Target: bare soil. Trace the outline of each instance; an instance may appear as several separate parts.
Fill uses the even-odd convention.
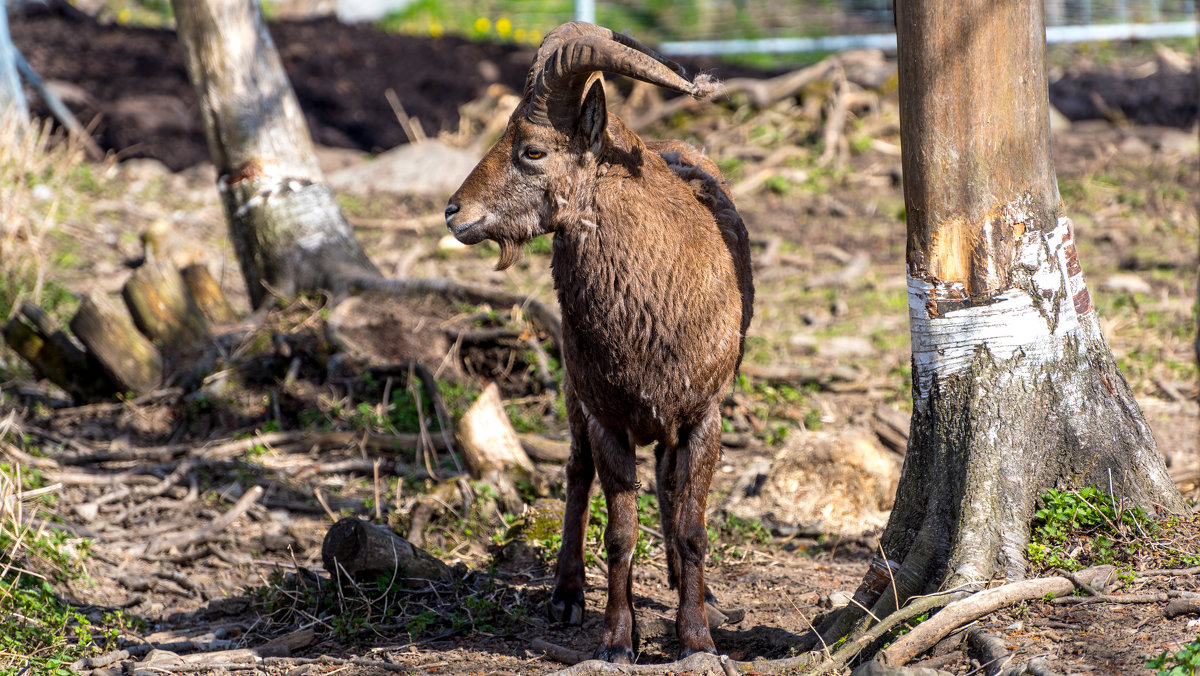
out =
[[[494,543],[509,529],[496,513],[440,516],[424,533],[425,544],[466,575],[453,586],[403,581],[412,591],[404,611],[384,617],[379,606],[349,604],[318,617],[313,596],[336,595],[321,568],[320,543],[332,516],[355,514],[404,527],[421,494],[436,487],[420,457],[303,435],[351,429],[354,404],[383,400],[382,384],[332,378],[319,301],[301,301],[238,334],[227,345],[234,395],[171,391],[123,403],[70,407],[55,390],[29,379],[4,384],[4,410],[48,457],[23,460],[63,484],[53,508],[61,527],[93,541],[85,579],[62,584],[63,595],[95,614],[121,607],[132,620],[120,640],[138,656],[154,645],[183,654],[257,646],[294,630],[314,629],[314,638],[293,656],[359,659],[339,673],[525,674],[550,672],[562,666],[532,647],[534,638],[589,653],[598,639],[604,580],[601,566],[588,567],[588,617],[582,629],[557,627],[542,618],[554,559],[533,542]],[[1195,325],[1197,220],[1190,200],[1200,193],[1194,101],[1182,80],[1150,75],[1133,87],[1120,75],[1143,64],[1132,55],[1119,65],[1064,76],[1057,84],[1060,108],[1070,117],[1097,116],[1063,103],[1100,87],[1108,104],[1159,127],[1082,122],[1055,136],[1055,163],[1105,330],[1182,489],[1197,498],[1200,441],[1191,337]],[[900,163],[894,121],[836,171],[805,163],[805,174],[738,200],[761,259],[773,242],[781,255],[757,269],[758,306],[747,349],[748,365],[801,365],[830,375],[816,377],[799,404],[775,406],[758,390],[739,409],[753,424],[785,424],[787,434],[858,429],[880,435],[880,409],[903,416],[910,410]],[[174,245],[190,259],[206,261],[245,310],[240,278],[226,242],[194,100],[170,32],[89,24],[43,14],[14,21],[13,38],[44,77],[79,87],[74,104],[85,120],[98,115],[97,137],[120,158],[154,157],[177,174],[145,161],[97,166],[103,189],[89,209],[68,224],[76,264],[55,274],[71,289],[118,289],[138,251],[135,236],[158,218],[172,222]],[[459,105],[479,97],[493,81],[519,88],[530,56],[516,49],[455,39],[422,40],[314,21],[272,26],[317,142],[371,153],[406,141],[382,93],[389,87],[430,132],[455,127]],[[833,592],[854,592],[879,544],[871,533],[846,538],[782,529],[765,543],[726,527],[714,545],[708,581],[723,607],[744,609],[746,618],[713,634],[718,649],[740,659],[785,657]],[[1143,661],[1196,636],[1194,617],[1164,618],[1161,604],[1059,606],[1038,601],[981,621],[1021,659],[1044,655],[1056,673],[1141,673]],[[467,280],[552,301],[547,256],[535,248],[510,272],[492,272],[495,251],[439,248],[440,226],[425,225],[441,204],[385,195],[345,204],[373,258],[386,273]],[[670,662],[677,647],[664,621],[674,614],[659,544],[649,532],[650,557],[639,565],[634,590],[643,631],[641,662]],[[711,501],[714,523],[729,492],[756,461],[770,462],[782,442],[748,422],[740,444],[726,447]],[[480,355],[459,365],[469,376],[508,379],[510,403],[542,396],[526,364]],[[162,538],[204,527],[256,484],[266,493],[227,529],[191,547],[157,549]],[[1200,577],[1137,577],[1123,592],[1200,591]],[[654,133],[700,141],[724,123],[701,117]],[[253,667],[259,674],[331,673],[336,668],[282,660]],[[489,326],[480,314],[509,308],[455,307],[437,321]],[[956,649],[938,667],[961,675],[976,668]],[[734,180],[751,177],[766,153],[746,152]],[[381,476],[335,463],[384,458]],[[547,496],[560,495],[561,469],[545,464]],[[1194,557],[1197,542],[1189,535],[1166,544]],[[547,408],[545,436],[562,438],[563,428]],[[1169,564],[1165,559],[1137,561],[1142,568]],[[652,460],[644,449],[638,462],[645,473]],[[487,622],[454,619],[486,614]]]

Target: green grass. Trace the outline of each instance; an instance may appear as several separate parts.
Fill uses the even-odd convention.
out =
[[[408,580],[400,570],[395,575],[386,574],[367,580],[332,582],[312,576],[275,574],[262,586],[249,589],[247,593],[255,608],[267,616],[266,626],[282,629],[315,622],[319,630],[324,630],[340,641],[352,645],[363,645],[379,640],[395,640],[397,633],[411,641],[471,634],[496,635],[514,635],[524,627],[528,608],[516,598],[516,592],[498,581],[490,571],[471,572],[442,581]]]
[[[70,674],[69,665],[78,659],[104,651],[115,641],[117,630],[129,622],[121,613],[108,613],[96,624],[63,598],[56,588],[56,583],[87,578],[83,565],[91,543],[53,528],[31,529],[26,511],[37,507],[19,494],[41,483],[40,478],[12,465],[0,465],[0,622],[5,627],[0,633],[0,671],[9,673],[50,674]]]

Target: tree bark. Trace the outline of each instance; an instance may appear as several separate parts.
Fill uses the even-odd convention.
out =
[[[880,544],[888,560],[877,559],[858,596],[880,618],[917,593],[987,580],[996,575],[1015,580],[1025,577],[1029,526],[1038,496],[1051,486],[1096,485],[1133,504],[1180,513],[1185,509],[1143,416],[1105,341],[1080,267],[1071,222],[1063,216],[1050,157],[1043,10],[1039,0],[940,0],[931,2],[899,2],[897,7],[902,140],[908,232],[908,284],[913,356],[913,412],[909,444],[895,505]],[[829,635],[836,635],[864,613],[853,606]]]
[[[8,22],[7,9],[8,1],[0,0],[0,119],[9,114],[16,115],[20,122],[28,122],[28,106],[21,85],[17,68],[17,51],[11,39]]]
[[[317,165],[314,149],[302,113],[257,5],[252,0],[172,0],[186,66],[200,102],[210,152],[219,174],[218,186],[230,226],[230,233],[253,305],[260,306],[273,291],[286,295],[322,289],[340,293],[352,277],[379,277],[379,273],[362,250]]]

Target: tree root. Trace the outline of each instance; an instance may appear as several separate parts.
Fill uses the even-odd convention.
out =
[[[590,659],[555,673],[559,676],[576,676],[596,674],[653,674],[686,673],[721,676],[746,673],[769,674],[804,668],[813,676],[841,671],[863,652],[903,622],[938,608],[942,610],[897,640],[878,657],[885,666],[903,665],[928,649],[963,625],[1010,605],[1047,596],[1060,597],[1086,585],[1107,598],[1100,590],[1108,591],[1116,579],[1113,566],[1097,566],[1073,574],[1074,580],[1060,576],[1021,581],[974,593],[963,591],[916,598],[904,607],[889,614],[868,629],[862,630],[831,654],[814,651],[788,658],[773,660],[737,661],[724,656],[697,654],[673,663],[650,665],[618,665]],[[987,672],[1007,675],[1051,673],[1039,659],[1012,668]],[[577,658],[581,654],[539,640],[535,648],[545,650],[552,658],[562,661]]]
[[[1172,590],[1167,592],[1146,594],[1128,594],[1122,595],[1100,594],[1093,596],[1072,596],[1056,598],[1051,602],[1055,605],[1083,605],[1097,603],[1128,604],[1164,603],[1174,599],[1178,599],[1183,602],[1200,603],[1200,598],[1188,595],[1193,593]]]
[[[1013,604],[1042,598],[1048,595],[1055,597],[1064,596],[1077,588],[1077,583],[1063,576],[1057,576],[1015,582],[976,593],[948,605],[939,613],[901,637],[879,655],[888,664],[904,664],[931,647],[954,630],[962,625]],[[1115,571],[1112,566],[1097,566],[1076,573],[1075,577],[1095,589],[1108,590],[1115,579]]]

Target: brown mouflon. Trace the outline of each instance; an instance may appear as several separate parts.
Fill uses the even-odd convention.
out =
[[[705,515],[707,496],[720,450],[721,406],[740,362],[754,300],[748,235],[715,164],[690,145],[679,141],[645,142],[607,111],[601,71],[625,75],[699,98],[713,93],[717,85],[705,75],[687,81],[682,68],[626,36],[587,23],[573,22],[554,29],[543,41],[527,77],[524,94],[505,131],[449,201],[445,216],[451,233],[468,245],[490,239],[500,244],[500,270],[517,262],[524,241],[554,232],[552,274],[562,311],[564,386],[572,443],[568,465],[564,526],[549,613],[559,622],[582,623],[584,602],[584,545],[590,485],[598,473],[610,515],[605,541],[609,573],[603,636],[594,656],[608,661],[632,662],[636,632],[632,604],[632,559],[638,531],[634,445],[656,443],[656,483],[671,587],[679,587],[677,630],[681,656],[715,649],[706,621],[704,565],[707,542]]]

